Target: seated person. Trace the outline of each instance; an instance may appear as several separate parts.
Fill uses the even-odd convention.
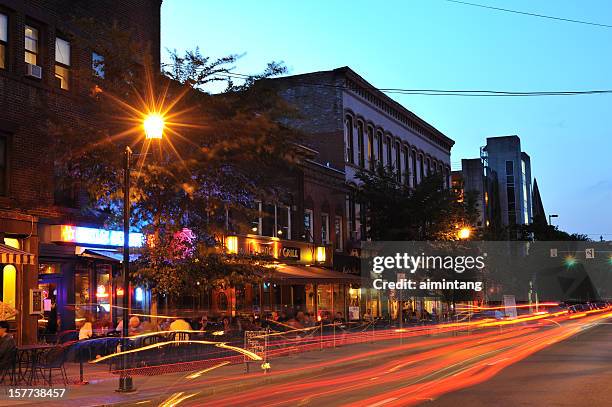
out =
[[[16,350],[16,345],[13,337],[8,333],[9,325],[7,321],[0,321],[0,371],[4,370],[11,367],[12,361],[12,356]]]

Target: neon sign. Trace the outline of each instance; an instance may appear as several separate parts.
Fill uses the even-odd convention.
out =
[[[64,242],[68,242],[82,244],[87,244],[107,246],[123,246],[124,235],[122,231],[118,231],[83,227],[68,225],[61,225],[59,232],[59,241]],[[144,235],[141,233],[129,233],[129,247],[142,247],[144,240]]]

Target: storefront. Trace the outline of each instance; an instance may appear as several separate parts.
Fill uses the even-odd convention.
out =
[[[120,248],[123,243],[123,232],[66,225],[46,225],[40,227],[41,235],[38,288],[42,291],[44,302],[44,317],[39,320],[39,336],[54,335],[59,332],[78,329],[87,319],[103,331],[112,330],[117,324],[121,314],[120,306],[124,293],[120,279],[123,256]],[[130,287],[128,291],[131,312],[144,314],[149,311],[150,297],[143,287]],[[134,232],[130,237],[130,247],[136,249],[142,245],[143,235]],[[138,254],[130,254],[133,261]]]
[[[25,344],[36,342],[36,328],[38,299],[36,288],[36,268],[38,249],[38,238],[36,232],[37,218],[32,216],[9,211],[0,211],[0,319],[7,320],[11,331],[15,336],[18,343]]]
[[[211,293],[209,313],[216,316],[248,314],[266,315],[272,312],[289,312],[302,311],[325,317],[340,314],[345,318],[350,314],[356,319],[360,318],[359,305],[360,299],[359,288],[360,278],[356,276],[331,270],[332,260],[332,251],[330,246],[317,246],[307,242],[284,240],[253,235],[239,236],[235,235],[225,237],[225,246],[229,254],[258,255],[271,259],[270,270],[261,284],[247,284],[236,287],[229,287],[215,290]]]

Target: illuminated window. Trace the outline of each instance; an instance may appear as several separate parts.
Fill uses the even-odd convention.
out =
[[[92,56],[92,69],[94,76],[104,80],[105,77],[105,72],[104,57],[101,55],[93,51]]]
[[[8,38],[8,18],[5,14],[0,14],[0,69],[6,69],[6,53]]]
[[[16,270],[15,266],[9,264],[4,266],[2,270],[2,302],[12,307],[12,308],[16,308]]]
[[[39,30],[30,26],[26,25],[25,28],[25,62],[33,65],[37,65],[38,60],[39,48]]]
[[[62,89],[67,90],[69,89],[69,77],[71,61],[71,47],[69,42],[60,38],[56,38],[55,47],[55,77],[57,78],[59,87]]]

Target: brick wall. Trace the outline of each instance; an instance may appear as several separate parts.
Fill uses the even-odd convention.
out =
[[[108,0],[86,1],[73,0],[37,1],[0,0],[0,12],[9,16],[9,35],[6,70],[0,70],[0,132],[8,138],[8,193],[0,197],[0,208],[22,210],[38,216],[56,218],[71,212],[54,205],[53,158],[50,154],[51,144],[47,128],[47,118],[52,117],[60,121],[87,120],[89,115],[81,107],[79,99],[90,90],[79,88],[75,80],[71,83],[72,87],[68,92],[58,88],[54,74],[55,54],[55,38],[58,33],[78,34],[79,30],[72,23],[72,17],[89,17],[97,22],[117,25],[133,32],[133,36],[141,45],[141,50],[150,50],[155,64],[159,66],[160,10],[161,0],[137,0],[115,1]],[[42,81],[25,77],[24,46],[24,26],[27,22],[39,28],[39,64],[43,69]],[[91,50],[79,49],[79,41],[71,41],[71,70],[75,72],[91,66]]]

